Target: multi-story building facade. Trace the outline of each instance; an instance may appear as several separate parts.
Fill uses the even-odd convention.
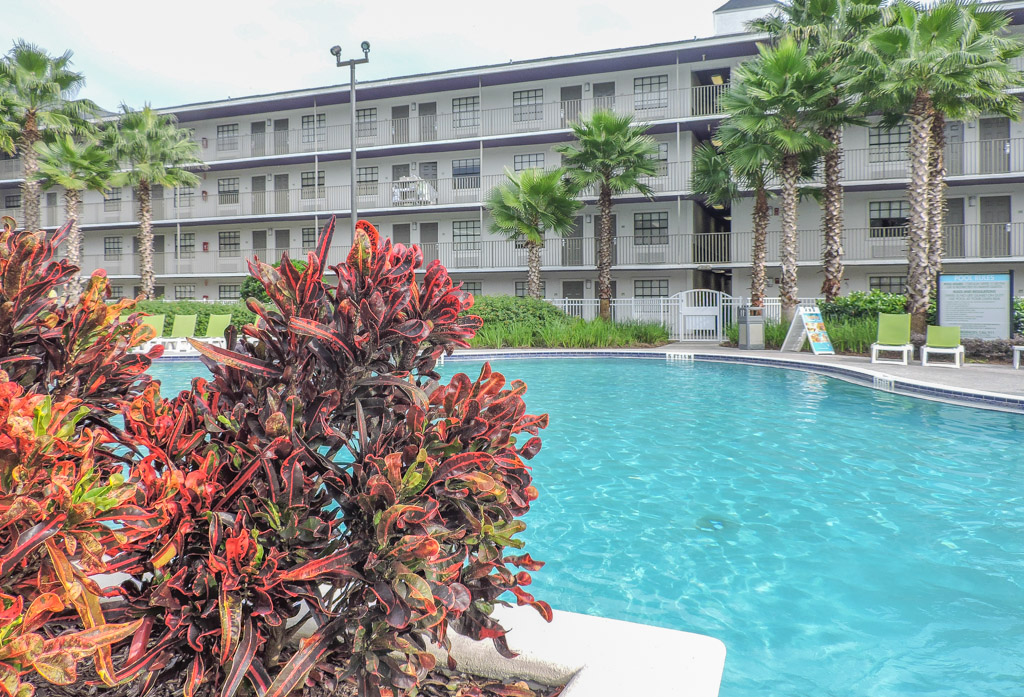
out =
[[[350,187],[348,86],[309,89],[166,108],[193,132],[206,165],[197,188],[154,191],[155,258],[158,292],[170,299],[236,300],[249,258],[276,259],[284,251],[300,257],[313,246],[317,231],[332,214],[340,218],[332,255],[336,263],[347,251],[352,196],[359,213],[396,242],[421,244],[427,259],[440,258],[469,290],[486,294],[523,294],[527,251],[490,231],[483,200],[508,170],[559,167],[555,146],[572,140],[570,123],[601,108],[633,114],[658,142],[658,174],[648,181],[655,194],[650,200],[632,193],[615,198],[614,297],[618,298],[664,297],[695,288],[717,289],[738,296],[749,295],[751,231],[749,198],[716,210],[691,191],[690,160],[695,146],[710,138],[721,117],[719,99],[736,65],[755,54],[758,37],[743,31],[744,23],[769,9],[764,0],[730,0],[715,13],[715,37],[359,83],[356,110],[357,181],[354,193]],[[1024,123],[1003,118],[982,118],[974,122],[949,124],[946,160],[949,176],[946,269],[968,272],[1024,268]],[[905,237],[908,130],[872,127],[847,129],[845,140],[845,290],[901,290],[906,276]],[[82,208],[83,274],[106,268],[116,296],[138,292],[137,205],[130,190],[113,189],[105,196],[87,192]],[[596,200],[585,195],[575,230],[568,238],[549,238],[542,257],[545,294],[551,299],[596,298]],[[820,209],[809,200],[800,206],[800,295],[816,296],[820,285]],[[20,217],[19,160],[0,160],[0,213]],[[60,191],[43,193],[43,227],[52,228],[64,221]],[[773,209],[769,249],[769,284],[777,275],[780,218]],[[1024,24],[1024,1],[1001,4]]]

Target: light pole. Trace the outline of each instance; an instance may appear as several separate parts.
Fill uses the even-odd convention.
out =
[[[355,86],[356,80],[355,75],[356,65],[368,62],[368,54],[370,50],[369,42],[363,41],[360,47],[363,53],[363,59],[352,59],[345,61],[341,60],[342,47],[335,45],[329,51],[336,59],[336,67],[350,66],[350,201],[352,242],[354,245],[357,218],[357,192],[356,188],[357,168],[356,125],[356,93]]]

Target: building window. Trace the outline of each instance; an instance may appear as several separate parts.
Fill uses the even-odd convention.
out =
[[[473,251],[480,250],[480,220],[471,220],[469,221],[453,221],[453,239],[455,251]]]
[[[218,179],[218,204],[237,204],[239,201],[239,178],[234,177],[230,178],[224,178]]]
[[[528,293],[528,281],[515,281],[515,293],[516,297],[527,297]],[[541,283],[541,293],[542,297],[546,297],[546,281],[542,280]]]
[[[652,155],[651,159],[653,160],[656,168],[656,172],[654,176],[659,177],[667,176],[668,172],[668,143],[662,142],[658,142],[658,152],[656,155]]]
[[[482,294],[482,282],[478,281],[462,281],[461,286],[461,290],[472,294],[476,296]]]
[[[634,281],[634,296],[637,298],[653,298],[668,297],[669,292],[668,279],[644,279]]]
[[[217,126],[217,146],[218,150],[237,150],[239,146],[239,123],[233,123],[231,124],[223,124]]]
[[[13,194],[5,195],[4,202],[5,200],[5,208],[21,208],[21,195],[22,194],[18,193]]]
[[[177,254],[177,258],[182,259],[195,259],[195,232],[182,232],[180,235],[175,237],[175,241]]]
[[[886,128],[878,126],[870,127],[868,132],[869,152],[869,161],[873,163],[882,162],[902,161],[908,158],[907,150],[910,140],[910,125],[902,124],[892,128]]]
[[[154,286],[153,297],[156,299],[163,299],[165,295],[165,287],[161,285]],[[142,292],[142,286],[133,286],[133,296],[138,297]]]
[[[375,137],[377,133],[377,108],[364,108],[356,110],[356,125],[357,137],[364,138]]]
[[[516,122],[528,121],[541,119],[543,115],[543,89],[531,89],[513,92],[513,121]]]
[[[110,299],[116,300],[124,297],[124,290],[123,286],[119,285],[113,285],[109,286],[110,292]]]
[[[122,237],[104,237],[104,260],[120,260],[122,253]]]
[[[371,167],[357,167],[357,188],[359,196],[376,196],[378,189],[378,185],[379,169],[376,165]]]
[[[320,143],[325,142],[326,134],[326,115],[322,113],[314,115],[306,115],[302,116],[302,142],[306,144],[315,142]]]
[[[314,250],[316,246],[317,236],[317,231],[315,227],[305,227],[301,229],[302,247],[302,252],[305,253]]]
[[[479,97],[478,96],[467,97],[453,98],[452,104],[453,128],[461,128],[478,127],[480,123],[480,112]]]
[[[218,296],[220,300],[236,301],[240,299],[240,285],[219,285],[218,290]]]
[[[325,171],[310,171],[301,173],[301,186],[300,199],[324,198],[325,194]],[[314,191],[314,178],[316,181],[316,186]]]
[[[643,109],[666,108],[668,104],[668,75],[659,75],[634,79],[634,100],[636,109]]]
[[[194,205],[194,201],[195,189],[188,187],[177,187],[175,191],[175,207],[180,208],[192,208]]]
[[[634,245],[656,245],[668,243],[668,212],[646,212],[644,213],[634,213]]]
[[[453,189],[478,189],[480,186],[480,158],[467,158],[452,160],[452,175],[454,180],[453,185]]]
[[[184,284],[182,285],[175,285],[174,290],[174,296],[175,300],[194,300],[196,296],[196,284]]]
[[[877,201],[869,203],[869,237],[874,238],[905,237],[906,236],[909,213],[909,202],[902,200],[894,201]]]
[[[907,276],[869,276],[869,289],[889,293],[902,294],[906,292]]]
[[[104,191],[104,202],[103,206],[105,212],[115,212],[121,210],[122,195],[122,191],[121,187],[113,187]]]
[[[218,254],[219,257],[240,257],[240,231],[222,231],[218,233],[218,243],[219,241]]]
[[[514,155],[514,171],[521,171],[529,169],[543,169],[545,166],[545,153],[535,153],[537,154]]]

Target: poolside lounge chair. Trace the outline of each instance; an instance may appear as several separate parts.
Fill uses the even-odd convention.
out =
[[[137,349],[142,352],[146,352],[156,345],[161,345],[163,341],[162,338],[165,318],[165,314],[159,314],[142,317],[140,324],[152,327],[155,332],[155,338],[146,342]]]
[[[911,314],[890,314],[880,313],[878,317],[878,330],[876,343],[871,344],[871,363],[886,363],[908,365],[909,361],[913,354],[913,345],[911,341]],[[901,353],[901,360],[882,359],[877,356],[881,352]]]
[[[190,315],[175,315],[173,325],[170,337],[164,338],[162,341],[166,351],[182,353],[189,351],[191,347],[187,339],[195,334],[197,317],[194,313]]]
[[[923,366],[929,365],[929,354],[949,354],[953,356],[953,363],[934,363],[931,365],[944,365],[957,368],[961,367],[962,362],[965,351],[960,342],[960,328],[953,326],[927,326],[926,344],[921,349],[921,362]]]
[[[231,321],[231,314],[217,314],[215,315],[210,315],[204,336],[195,336],[196,339],[222,348],[226,348],[226,342],[224,334]]]

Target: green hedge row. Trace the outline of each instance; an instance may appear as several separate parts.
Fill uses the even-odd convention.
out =
[[[669,333],[665,327],[657,323],[630,322],[626,323],[613,323],[598,319],[591,321],[565,317],[538,324],[528,322],[486,323],[470,343],[475,348],[601,348],[659,346],[669,342]]]
[[[137,302],[136,310],[152,315],[165,314],[164,335],[170,334],[173,324],[174,317],[179,314],[189,315],[193,314],[197,315],[197,335],[205,335],[210,314],[232,314],[232,324],[240,328],[245,324],[255,322],[256,316],[242,302],[230,303],[210,303],[194,301],[177,301],[150,300]]]
[[[905,312],[907,298],[901,294],[886,293],[876,290],[867,293],[856,291],[833,302],[821,301],[819,306],[826,321],[872,318],[877,319],[878,313],[899,314]],[[1014,321],[1013,334],[1024,335],[1024,297],[1016,297],[1014,301]],[[934,300],[930,303],[928,321],[933,324],[936,322],[936,306]]]

